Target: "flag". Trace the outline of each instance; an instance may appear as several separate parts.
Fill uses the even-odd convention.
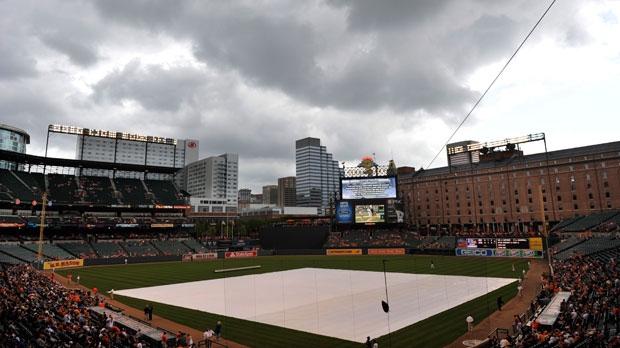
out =
[[[226,223],[227,222],[223,221],[222,220],[221,225],[226,225]]]
[[[233,219],[231,223],[233,227],[234,225],[235,227],[235,222]]]

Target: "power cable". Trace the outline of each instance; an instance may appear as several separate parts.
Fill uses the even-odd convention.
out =
[[[557,0],[553,0],[545,11],[529,32],[524,39],[499,72],[476,102],[445,143],[442,147],[433,158],[426,168],[430,168],[433,163],[451,141],[456,134],[480,103],[514,58],[527,41],[534,31],[542,21],[543,19],[553,6]]]

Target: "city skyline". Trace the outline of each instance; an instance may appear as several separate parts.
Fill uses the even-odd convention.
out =
[[[355,167],[363,156],[373,156],[380,165],[393,159],[398,167],[432,168],[446,165],[445,143],[471,140],[485,142],[545,132],[549,151],[615,141],[620,120],[617,116],[620,104],[614,92],[620,88],[620,1],[591,0],[494,2],[476,1],[374,1],[246,2],[126,2],[96,1],[84,3],[59,1],[44,2],[8,0],[0,4],[3,14],[0,47],[0,116],[2,123],[22,129],[31,135],[28,154],[44,156],[47,125],[56,124],[196,140],[200,143],[202,158],[224,153],[239,153],[239,186],[259,193],[263,185],[276,183],[277,178],[295,175],[294,140],[309,137],[319,138],[338,161]],[[74,138],[51,135],[48,157],[72,158],[75,153]],[[525,153],[542,153],[541,144],[528,144]],[[503,72],[482,99],[480,99],[503,68]]]

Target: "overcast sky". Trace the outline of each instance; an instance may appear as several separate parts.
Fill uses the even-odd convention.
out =
[[[376,1],[372,0],[278,1],[211,1],[127,0],[75,1],[1,0],[0,14],[0,122],[26,130],[31,136],[28,154],[44,155],[49,123],[200,141],[200,159],[226,153],[239,153],[239,188],[249,188],[256,193],[265,185],[277,184],[277,177],[295,176],[295,139],[317,136],[336,160],[355,167],[363,156],[372,155],[380,165],[393,158],[398,166],[437,167],[447,165],[444,144],[552,2],[533,0]],[[544,132],[549,150],[561,149],[617,141],[620,128],[620,1],[558,0],[452,141],[473,140],[485,142]],[[50,137],[48,157],[74,158],[76,138],[56,133]],[[542,152],[544,148],[539,142],[522,145],[525,154]]]

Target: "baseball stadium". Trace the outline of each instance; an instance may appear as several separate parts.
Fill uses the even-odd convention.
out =
[[[0,150],[0,158],[10,166],[0,170],[0,249],[2,305],[0,312],[0,346],[8,347],[371,347],[376,343],[379,347],[620,347],[620,284],[617,261],[620,254],[618,182],[620,142],[525,156],[511,144],[483,154],[481,148],[449,148],[453,155],[480,151],[481,160],[427,170],[406,170],[391,165],[345,169],[324,217],[286,216],[261,219],[242,218],[235,213],[192,214],[188,194],[180,189],[174,178],[179,168],[41,157]],[[510,177],[505,194],[473,187],[483,179],[499,186]],[[508,202],[527,201],[502,207],[503,196]],[[528,193],[527,179],[537,182]],[[471,195],[472,211],[466,212]]]

